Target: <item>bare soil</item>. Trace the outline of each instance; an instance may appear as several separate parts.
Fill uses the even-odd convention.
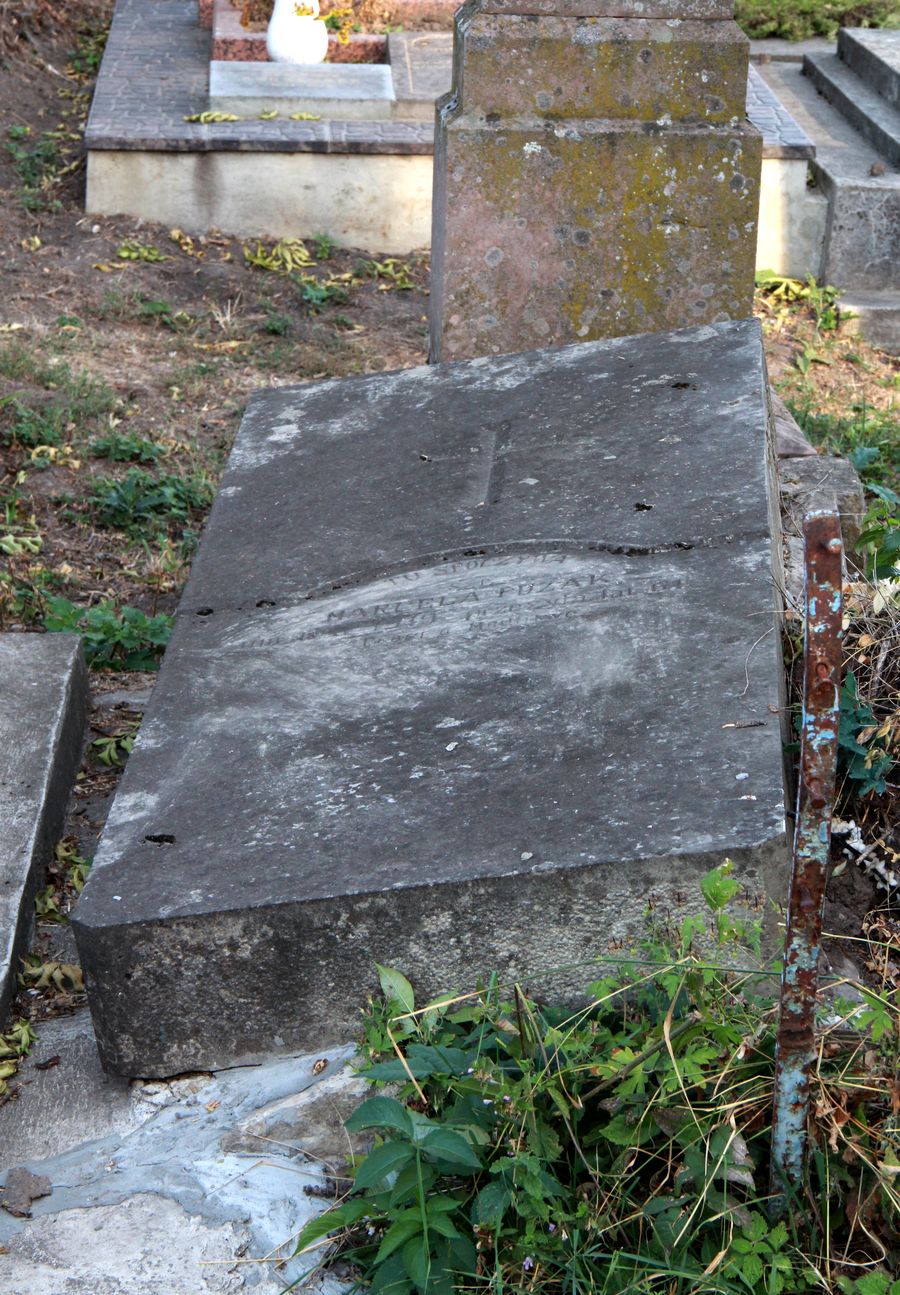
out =
[[[0,138],[0,198],[5,212],[0,234],[0,402],[0,501],[21,473],[19,515],[34,514],[41,554],[10,559],[15,578],[26,583],[37,567],[62,575],[59,591],[78,603],[108,596],[148,612],[172,607],[187,569],[176,567],[160,589],[158,566],[166,535],[131,537],[93,525],[82,507],[97,478],[122,477],[139,464],[93,456],[90,445],[114,432],[150,441],[158,452],[157,471],[205,475],[216,481],[250,392],[264,386],[407,367],[425,361],[427,260],[421,256],[395,261],[310,245],[313,262],[298,277],[275,273],[247,265],[240,240],[213,231],[174,233],[166,227],[131,220],[84,217],[81,134],[89,103],[90,81],[73,67],[72,51],[79,39],[79,16],[95,23],[112,5],[65,6],[66,23],[29,29],[29,39],[7,28],[0,88],[0,119],[26,135]],[[59,400],[46,366],[66,365],[71,375],[88,374],[100,388],[94,399],[76,401],[58,453],[34,464],[33,446],[19,443],[13,429],[19,406],[50,410]],[[10,153],[39,149],[49,136],[58,155],[36,192],[23,186],[22,166]],[[0,624],[13,629],[18,618],[0,605]],[[167,538],[176,543],[183,528],[173,526]],[[309,305],[319,288],[326,301]],[[124,259],[130,247],[132,255],[164,259]],[[95,416],[93,406],[112,406]]]

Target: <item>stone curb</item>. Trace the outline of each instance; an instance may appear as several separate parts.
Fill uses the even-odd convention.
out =
[[[64,827],[67,805],[81,755],[88,700],[88,682],[80,640],[76,635],[0,634],[0,671],[6,684],[0,700],[0,889],[0,1032],[15,994],[19,960],[25,952],[33,923],[33,904],[43,870]]]

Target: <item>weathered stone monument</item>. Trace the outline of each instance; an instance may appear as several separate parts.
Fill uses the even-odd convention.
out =
[[[123,1074],[151,1076],[223,1066],[274,1051],[321,1047],[352,1035],[378,963],[402,967],[422,996],[468,986],[491,971],[560,997],[582,989],[601,953],[641,931],[647,899],[699,905],[699,878],[730,855],[750,893],[782,891],[786,861],[781,744],[782,672],[776,622],[781,550],[773,514],[771,417],[760,331],[750,314],[760,140],[743,120],[747,57],[724,0],[484,0],[464,6],[457,21],[456,96],[443,104],[432,317],[434,357],[481,356],[467,362],[265,392],[248,409],[187,588],[154,695],[73,923],[104,1065]]]
[[[773,583],[769,417],[760,329],[753,320],[271,391],[256,398],[245,418],[186,591],[156,689],[75,917],[76,934],[104,1064],[126,1074],[155,1075],[217,1067],[272,1050],[315,1048],[352,1036],[378,963],[402,967],[422,994],[469,986],[492,970],[558,996],[590,980],[594,956],[641,929],[648,896],[699,903],[698,878],[730,854],[750,891],[781,893],[786,855],[779,711],[781,668]]]
[[[732,19],[733,0],[469,0],[456,14],[453,92],[437,104],[430,321],[432,361],[456,359],[745,317],[751,314],[762,139],[745,118],[749,43]]]

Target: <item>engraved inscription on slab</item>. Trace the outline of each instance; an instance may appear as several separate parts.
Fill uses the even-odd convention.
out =
[[[681,576],[639,569],[640,560],[544,551],[522,551],[497,555],[474,555],[387,575],[367,585],[354,587],[275,613],[274,641],[298,643],[331,637],[350,638],[356,647],[370,646],[390,635],[405,641],[454,638],[463,640],[527,630],[543,622],[593,621],[621,603],[676,592],[683,584]],[[240,647],[240,635],[231,644]]]

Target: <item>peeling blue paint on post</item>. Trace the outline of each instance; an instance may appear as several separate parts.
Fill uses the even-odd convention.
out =
[[[799,776],[791,885],[782,975],[781,1006],[776,1055],[770,1211],[773,1218],[784,1212],[787,1194],[801,1187],[806,1158],[810,1075],[815,1056],[814,1032],[823,901],[830,844],[839,715],[840,649],[842,633],[842,545],[838,515],[826,511],[811,514],[804,520],[806,600],[803,701]]]

